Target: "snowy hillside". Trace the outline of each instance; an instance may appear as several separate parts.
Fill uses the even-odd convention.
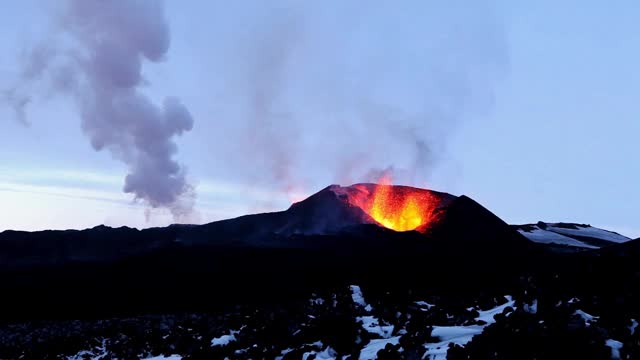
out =
[[[631,239],[617,233],[583,224],[561,223],[549,223],[539,222],[536,224],[513,225],[519,232],[530,240],[539,243],[563,245],[588,249],[596,249],[617,243],[627,242]]]
[[[619,243],[625,242],[631,240],[630,238],[611,231],[597,228],[587,225],[582,225],[568,226],[572,224],[561,224],[565,226],[558,226],[558,224],[548,224],[547,229],[556,233],[580,237],[586,237],[604,240]]]

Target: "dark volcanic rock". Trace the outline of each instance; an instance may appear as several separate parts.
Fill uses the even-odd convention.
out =
[[[372,193],[374,184],[357,184],[350,187],[330,186],[302,201],[294,204],[287,211],[249,215],[198,226],[190,225],[173,225],[168,227],[139,230],[125,227],[115,228],[100,226],[91,229],[79,230],[27,232],[7,231],[0,233],[0,268],[11,268],[25,266],[58,265],[81,262],[110,262],[160,249],[172,247],[178,242],[184,245],[284,247],[298,246],[290,241],[292,235],[324,235],[335,234],[352,227],[364,224],[376,224],[376,222],[359,207],[349,202],[349,196],[361,195],[365,192]],[[410,190],[424,192],[432,195],[443,204],[448,204],[454,197],[448,194],[413,188],[399,186],[394,191],[405,192]]]
[[[331,186],[281,212],[251,215],[198,226],[174,226],[142,230],[101,227],[88,230],[26,233],[5,232],[0,235],[0,247],[5,271],[0,271],[0,280],[14,296],[9,300],[16,310],[0,309],[0,315],[13,317],[28,316],[99,316],[103,314],[133,313],[188,309],[197,310],[245,301],[277,301],[301,295],[313,287],[354,282],[401,285],[420,282],[429,277],[431,286],[445,289],[467,283],[471,290],[497,281],[503,268],[523,265],[530,250],[527,240],[490,212],[469,198],[421,190],[438,201],[442,213],[441,220],[425,233],[416,231],[398,232],[378,226],[362,209],[352,203],[349,196],[367,194],[372,184],[360,184],[350,187]],[[42,304],[34,309],[21,306],[26,300],[38,297]],[[399,187],[397,191],[418,191],[412,188]],[[515,271],[503,274],[513,278]]]
[[[532,243],[491,212],[470,198],[464,195],[455,199],[447,208],[442,219],[432,233],[434,240],[446,246],[454,246],[460,249],[469,249],[469,251],[503,251],[512,253],[535,248]]]
[[[423,359],[436,343],[452,359],[487,359],[610,358],[613,353],[608,344],[622,344],[621,358],[636,358],[640,352],[640,329],[635,329],[640,318],[640,240],[579,252],[556,252],[529,240],[471,198],[420,190],[437,200],[437,221],[418,231],[397,232],[380,226],[352,199],[371,193],[373,184],[360,184],[349,187],[331,186],[281,212],[245,216],[198,226],[177,225],[147,230],[100,227],[80,231],[8,232],[0,233],[0,282],[4,294],[0,315],[0,358],[42,359],[55,358],[140,358],[176,354],[188,359],[340,358]],[[475,334],[462,341],[445,336],[456,334]],[[399,192],[417,190],[399,186]]]

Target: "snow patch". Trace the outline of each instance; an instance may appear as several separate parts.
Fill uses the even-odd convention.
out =
[[[536,226],[534,230],[529,232],[522,230],[518,230],[519,232],[530,240],[534,242],[541,243],[565,245],[576,247],[588,248],[595,249],[599,248],[582,242],[567,236],[562,235],[554,232],[541,229]]]
[[[377,352],[385,348],[388,344],[397,345],[399,342],[400,336],[395,336],[397,337],[393,337],[386,339],[373,339],[361,350],[359,360],[372,360],[377,359]]]
[[[623,345],[620,341],[615,340],[611,339],[607,339],[605,342],[605,345],[611,348],[611,358],[614,359],[620,359],[620,351]]]
[[[211,341],[211,345],[212,347],[219,346],[225,346],[229,344],[229,343],[237,340],[235,336],[236,335],[240,333],[241,328],[240,330],[231,330],[229,334],[214,338]]]
[[[591,322],[597,321],[599,318],[599,316],[594,316],[585,312],[581,310],[576,310],[573,315],[577,315],[581,317],[585,322],[586,326],[590,326]]]
[[[484,311],[479,311],[479,316],[475,319],[487,323],[483,325],[457,326],[434,326],[431,335],[440,339],[439,343],[428,343],[424,345],[427,350],[422,359],[439,360],[446,360],[447,353],[450,343],[463,346],[472,340],[473,336],[482,333],[485,327],[496,322],[495,315],[502,313],[508,307],[514,307],[515,303],[511,296],[505,296],[507,302],[492,309]]]
[[[166,357],[163,355],[152,357],[147,358],[144,360],[181,360],[182,358],[182,356],[174,354],[167,357]]]
[[[314,299],[310,299],[311,305],[322,305],[324,304],[324,300],[321,298],[316,298]]]
[[[389,338],[392,334],[394,329],[394,325],[381,325],[381,323],[376,317],[372,316],[363,316],[361,317],[357,317],[357,322],[361,322],[364,329],[370,333],[377,334],[383,338]]]
[[[437,343],[430,343],[424,344],[427,350],[423,358],[423,359],[438,360],[445,360],[450,343],[460,345],[464,345],[471,341],[474,336],[483,332],[485,325],[473,325],[471,326],[438,326],[434,327],[431,335],[440,339],[441,341]]]
[[[424,301],[416,301],[415,304],[419,306],[423,310],[428,310],[433,307],[435,306],[435,305],[428,303]]]
[[[281,351],[280,356],[275,357],[274,360],[282,360],[285,355],[295,350],[291,348],[288,348]]]
[[[488,324],[492,324],[496,322],[494,316],[501,313],[508,307],[514,307],[515,302],[512,297],[507,295],[505,298],[507,302],[492,309],[484,311],[479,311],[479,316],[475,319],[484,321]]]
[[[91,350],[83,350],[74,355],[66,357],[67,360],[83,360],[89,357],[93,360],[99,360],[107,357],[108,353],[106,349],[106,344],[107,340],[103,339],[100,346],[95,347],[95,349]]]
[[[330,347],[327,347],[325,350],[316,354],[316,359],[319,360],[328,360],[335,359],[337,354],[337,352]]]
[[[351,285],[350,287],[352,294],[352,299],[354,303],[364,307],[370,306],[366,302],[363,296],[360,286],[355,285]]]
[[[337,352],[329,346],[326,349],[320,352],[312,351],[307,352],[302,355],[302,360],[307,360],[310,356],[315,355],[315,359],[318,360],[335,360],[337,355]]]
[[[625,236],[609,231],[589,226],[576,225],[577,229],[571,229],[563,227],[559,227],[551,225],[547,226],[549,230],[556,233],[573,236],[578,236],[587,237],[609,241],[619,243],[627,242],[632,239]]]
[[[523,309],[524,311],[532,314],[536,314],[537,313],[538,303],[537,299],[535,300],[533,300],[532,304],[524,304]]]
[[[220,337],[215,338],[211,340],[211,345],[212,347],[219,346],[224,346],[230,343],[231,342],[236,341],[236,337],[232,334],[228,335],[224,335]]]
[[[628,327],[631,333],[631,335],[634,335],[635,333],[636,328],[638,327],[638,323],[635,319],[631,319],[631,325]]]

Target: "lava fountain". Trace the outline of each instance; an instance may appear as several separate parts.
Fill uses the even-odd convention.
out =
[[[349,195],[349,202],[359,207],[381,226],[398,231],[418,230],[423,232],[437,220],[437,209],[441,201],[428,190],[404,186],[392,185],[391,176],[385,175],[375,184],[359,184],[354,186],[360,190],[357,194]]]

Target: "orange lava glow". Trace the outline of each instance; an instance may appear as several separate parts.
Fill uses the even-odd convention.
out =
[[[371,201],[363,209],[376,221],[383,226],[398,231],[404,231],[415,230],[420,227],[427,227],[435,218],[435,209],[437,205],[437,201],[429,192],[419,189],[404,187],[392,186],[390,176],[383,176],[378,182],[372,195]]]

